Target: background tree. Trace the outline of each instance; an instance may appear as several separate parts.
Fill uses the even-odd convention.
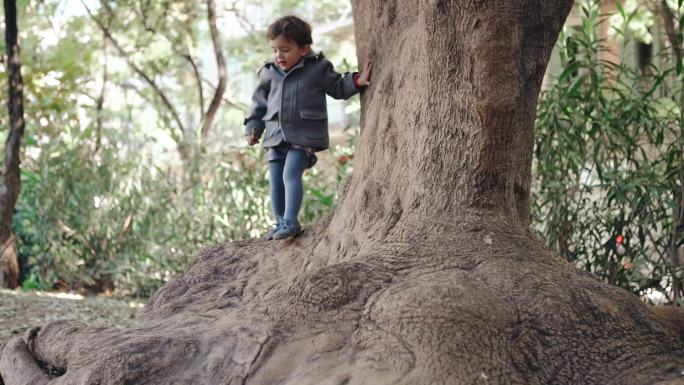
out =
[[[227,80],[227,74],[226,65],[222,50],[222,45],[218,29],[216,23],[216,6],[214,0],[207,0],[207,9],[209,27],[218,69],[219,79],[215,92],[208,109],[204,115],[202,122],[202,136],[205,140],[208,136],[217,111],[222,101],[226,86]]]
[[[354,174],[341,189],[341,201],[330,220],[309,228],[300,238],[277,242],[250,240],[209,248],[196,255],[185,274],[158,291],[149,301],[142,324],[128,330],[101,328],[70,322],[52,323],[9,342],[0,360],[0,370],[8,385],[80,382],[278,384],[467,384],[481,382],[524,384],[570,383],[641,384],[678,379],[683,366],[682,349],[683,314],[676,308],[652,308],[629,293],[599,281],[545,250],[530,232],[530,183],[535,108],[544,70],[572,1],[528,1],[484,2],[399,0],[382,3],[353,1],[360,60],[372,59],[376,70],[373,85],[364,95],[363,129]],[[38,361],[59,377],[40,371]]]
[[[23,80],[21,74],[21,66],[18,36],[16,1],[12,0],[5,0],[4,5],[6,30],[5,35],[7,57],[7,69],[9,80],[8,110],[9,114],[9,132],[5,146],[5,153],[2,170],[2,183],[0,187],[0,287],[14,288],[18,286],[19,274],[16,240],[12,230],[12,224],[14,212],[20,189],[20,147],[25,125],[24,121],[23,100]]]
[[[242,140],[242,106],[235,101],[243,90],[251,91],[248,79],[270,54],[261,30],[266,22],[260,13],[252,12],[244,19],[260,30],[245,38],[227,37],[226,20],[236,11],[219,6],[216,15],[226,53],[228,84],[217,113],[203,152],[195,151],[203,114],[207,110],[217,85],[211,68],[216,60],[205,2],[108,2],[112,11],[93,6],[91,11],[127,53],[137,68],[157,84],[180,115],[188,136],[182,135],[155,90],[136,73],[79,1],[28,1],[19,10],[27,24],[22,48],[30,53],[24,60],[27,132],[22,175],[23,186],[13,226],[19,242],[23,289],[70,290],[145,297],[185,269],[190,256],[201,246],[223,241],[258,236],[266,227],[270,216],[265,165],[258,150],[240,148],[232,137]],[[337,181],[351,165],[330,164],[330,176],[316,170],[307,175],[307,201],[303,217],[306,223],[328,212],[333,205]],[[317,22],[334,21],[350,9],[350,5],[327,1],[311,7],[321,17]],[[273,1],[264,4],[281,12],[301,12],[309,9],[306,1]],[[341,66],[336,54],[339,41],[328,36],[318,38],[316,45]],[[196,155],[182,162],[177,150],[180,145]],[[261,9],[263,2],[239,2]],[[350,155],[351,146],[338,150]],[[0,84],[4,84],[4,72],[0,72]]]

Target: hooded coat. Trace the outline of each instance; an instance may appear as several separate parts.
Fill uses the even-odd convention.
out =
[[[273,62],[267,62],[258,72],[259,84],[254,92],[249,114],[245,120],[245,135],[256,133],[259,138],[264,135],[263,147],[274,147],[284,140],[292,144],[309,147],[319,150],[328,148],[329,144],[326,94],[336,99],[347,99],[359,92],[354,80],[355,73],[346,73],[342,75],[334,71],[332,63],[323,57],[322,53],[316,54],[310,53],[286,73]]]

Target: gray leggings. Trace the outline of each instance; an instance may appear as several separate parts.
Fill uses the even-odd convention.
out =
[[[302,180],[302,176],[305,169],[311,166],[310,156],[304,151],[299,149],[291,148],[287,151],[285,158],[269,160],[270,191],[274,215],[288,220],[293,220],[298,219],[298,214],[302,203],[304,190]]]

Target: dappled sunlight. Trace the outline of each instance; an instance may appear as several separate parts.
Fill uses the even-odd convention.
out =
[[[41,297],[46,297],[63,299],[78,300],[83,300],[84,298],[82,295],[74,293],[63,292],[56,292],[58,293],[50,292],[33,291],[28,293]]]
[[[16,289],[12,290],[8,289],[0,289],[0,295],[5,295],[19,297],[32,297],[53,298],[63,300],[82,301],[92,299],[103,299],[103,296],[84,296],[84,295],[72,292],[53,292],[34,290],[28,290]],[[126,303],[129,308],[144,308],[145,302],[127,299],[115,299],[122,303]],[[2,310],[2,304],[0,301],[0,310]]]

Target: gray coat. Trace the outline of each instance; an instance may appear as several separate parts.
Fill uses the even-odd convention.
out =
[[[253,131],[260,137],[264,134],[263,147],[275,147],[284,138],[289,143],[321,150],[329,147],[326,100],[325,93],[336,99],[347,99],[359,92],[353,81],[354,73],[347,73],[343,76],[334,71],[332,64],[321,54],[311,53],[285,74],[276,64],[269,62],[259,71],[259,83],[252,97],[253,102],[249,114],[245,120],[245,133],[250,136]],[[282,136],[277,132],[282,128]]]

